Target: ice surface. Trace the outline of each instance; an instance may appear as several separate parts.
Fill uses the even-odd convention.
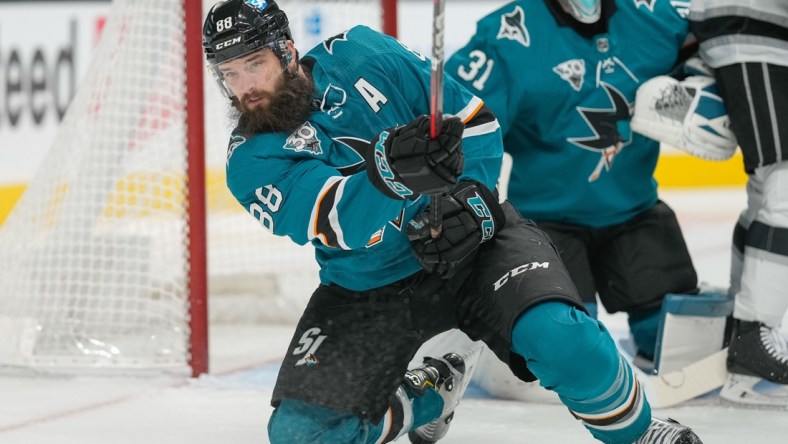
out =
[[[290,338],[290,327],[232,326],[213,326],[211,335],[212,375],[196,380],[63,378],[39,377],[0,377],[0,443],[5,444],[219,444],[267,443],[266,426],[271,410],[269,401],[279,361]],[[501,401],[481,397],[471,389],[457,412],[452,428],[443,442],[461,444],[496,443],[579,444],[595,442],[562,405]],[[683,227],[701,279],[718,286],[726,286],[732,228],[745,201],[743,190],[663,191],[662,198],[675,209]],[[654,412],[661,417],[670,416],[694,428],[707,444],[767,444],[788,442],[788,411],[744,409],[723,404],[716,398],[710,397],[679,407]],[[606,321],[614,334],[624,334],[625,325],[620,317],[608,317]]]

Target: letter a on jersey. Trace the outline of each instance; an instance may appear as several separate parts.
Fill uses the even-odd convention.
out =
[[[501,16],[501,25],[497,37],[498,40],[504,39],[508,39],[516,41],[526,47],[530,46],[530,35],[524,23],[524,11],[519,5],[510,13],[506,13]]]

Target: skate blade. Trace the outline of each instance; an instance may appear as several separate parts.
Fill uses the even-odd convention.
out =
[[[737,374],[729,374],[727,379],[720,393],[720,398],[730,404],[743,407],[766,409],[784,409],[788,410],[788,386],[772,383],[756,376],[749,376]]]
[[[460,389],[461,389],[461,393],[464,393],[473,377],[474,372],[478,366],[482,353],[486,348],[483,342],[476,342],[468,348],[461,352],[455,352],[462,357],[465,365],[465,371]]]

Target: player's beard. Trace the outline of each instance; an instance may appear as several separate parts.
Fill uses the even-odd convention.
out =
[[[312,110],[312,98],[313,86],[311,80],[305,76],[292,76],[285,72],[279,78],[274,92],[253,91],[244,95],[240,100],[234,99],[230,117],[237,122],[236,129],[247,137],[260,133],[278,132],[291,133],[304,123]],[[267,100],[267,104],[263,103],[251,109],[246,105],[246,100],[250,97],[259,97]]]

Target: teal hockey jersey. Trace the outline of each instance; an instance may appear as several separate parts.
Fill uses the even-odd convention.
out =
[[[623,223],[657,202],[657,185],[653,177],[659,150],[658,143],[630,131],[629,122],[637,87],[652,77],[669,73],[688,34],[685,8],[675,9],[685,2],[649,0],[603,0],[603,20],[608,20],[606,32],[584,36],[573,30],[557,12],[557,2],[550,0],[522,0],[509,3],[479,21],[476,35],[446,63],[446,72],[483,99],[497,117],[503,132],[505,150],[513,156],[513,166],[508,187],[508,198],[524,216],[539,222],[550,221],[597,227]]]
[[[321,282],[359,291],[382,286],[404,278],[420,270],[404,230],[408,221],[426,209],[429,200],[427,195],[404,201],[389,198],[377,190],[368,179],[363,158],[370,141],[382,130],[407,123],[420,115],[429,114],[430,61],[394,39],[362,26],[357,26],[318,45],[303,57],[302,65],[311,71],[315,86],[314,112],[293,134],[267,133],[248,138],[234,133],[228,149],[227,185],[238,202],[267,229],[277,235],[287,236],[299,244],[311,243],[315,247]],[[465,166],[462,178],[475,179],[493,189],[499,176],[503,151],[499,124],[480,99],[450,79],[445,80],[443,113],[457,116],[466,123],[463,139]]]

